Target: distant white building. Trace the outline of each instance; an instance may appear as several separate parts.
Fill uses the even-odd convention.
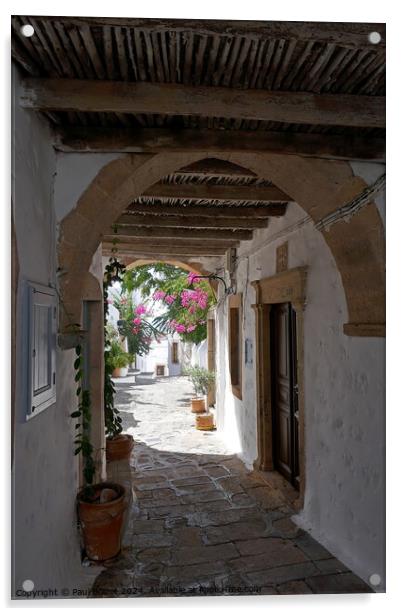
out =
[[[186,361],[184,345],[180,340],[178,334],[169,335],[161,339],[159,343],[155,341],[152,344],[149,353],[146,355],[136,357],[136,368],[145,373],[152,373],[156,376],[161,377],[166,376],[178,376],[182,374],[182,370]]]
[[[139,370],[144,373],[152,374],[159,377],[177,376],[181,375],[185,364],[194,364],[192,349],[195,345],[187,344],[182,342],[178,334],[174,333],[161,338],[160,342],[153,341],[148,354],[143,356],[136,356],[135,367]],[[111,303],[109,309],[108,320],[116,329],[119,318],[119,312]],[[133,291],[133,299],[136,305],[142,302],[140,290]],[[159,315],[163,309],[161,303],[157,302],[154,306],[154,314]],[[120,291],[120,285],[116,284],[110,294],[110,298]],[[127,345],[126,341],[122,341],[124,347],[127,351]]]

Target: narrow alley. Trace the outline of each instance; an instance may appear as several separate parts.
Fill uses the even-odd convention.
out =
[[[105,568],[95,581],[93,592],[102,597],[225,594],[309,594],[317,593],[372,592],[368,586],[291,520],[294,510],[291,503],[296,493],[275,474],[249,471],[234,453],[227,450],[215,432],[203,432],[195,430],[195,421],[189,407],[191,388],[187,377],[162,378],[135,385],[132,371],[128,377],[116,380],[116,402],[121,410],[125,432],[133,434],[135,442],[131,464],[133,503],[129,511],[121,556],[103,564]]]
[[[11,424],[12,524],[11,598],[37,600],[42,589],[55,589],[51,598],[211,595],[275,595],[388,592],[386,576],[386,236],[386,21],[280,21],[273,19],[189,18],[16,14],[11,17],[12,90],[11,293]]]

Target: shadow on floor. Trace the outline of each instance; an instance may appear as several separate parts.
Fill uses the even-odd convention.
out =
[[[196,454],[158,449],[136,441],[130,464],[107,468],[114,480],[128,481],[133,491],[133,501],[127,514],[122,553],[114,560],[104,563],[105,569],[98,577],[94,585],[96,596],[108,597],[210,595],[348,593],[370,593],[372,589],[309,535],[293,523],[291,517],[295,512],[291,502],[298,494],[292,489],[287,494],[270,480],[269,474],[248,470],[235,455]]]

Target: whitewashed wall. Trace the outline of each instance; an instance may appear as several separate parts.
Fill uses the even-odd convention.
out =
[[[150,352],[146,355],[142,356],[137,356],[136,361],[136,368],[144,372],[154,372],[156,376],[156,365],[165,365],[165,376],[179,376],[182,371],[182,358],[183,360],[182,344],[179,340],[178,336],[168,336],[159,342],[161,343],[153,342],[150,348]],[[179,346],[179,363],[173,363],[172,358],[172,350],[173,342],[178,342]]]
[[[73,455],[73,438],[72,421],[69,416],[76,404],[73,374],[74,351],[57,350],[56,364],[57,402],[29,421],[25,420],[27,402],[23,382],[27,367],[27,341],[24,337],[24,287],[27,280],[47,286],[56,286],[56,218],[53,205],[53,182],[56,164],[54,151],[50,144],[49,130],[36,113],[24,111],[16,104],[13,109],[14,116],[13,145],[14,150],[12,191],[19,265],[19,277],[16,313],[16,409],[14,441],[14,461],[12,478],[13,500],[13,588],[15,594],[26,580],[33,580],[36,589],[90,586],[90,576],[85,583],[87,573],[80,565],[80,553],[76,523],[75,504],[78,482],[78,461]],[[18,75],[13,71],[16,99],[18,95]]]
[[[199,345],[193,344],[191,347],[191,360],[190,362],[192,366],[199,366],[207,369],[208,365],[208,344],[206,339],[204,341],[198,344]]]
[[[298,229],[296,224],[307,216],[297,204],[291,204],[285,217],[271,222],[269,229],[256,232],[252,241],[241,243],[237,273],[237,292],[243,292],[244,337],[253,340],[254,356],[252,365],[244,365],[244,343],[243,348],[243,401],[232,396],[228,366],[227,301],[217,308],[217,361],[219,378],[217,384],[217,425],[225,439],[238,450],[240,456],[250,468],[257,455],[255,348],[255,319],[251,304],[255,302],[255,294],[250,281],[275,275],[276,247],[288,239],[289,245],[289,268],[308,265],[307,304],[304,317],[305,337],[305,412],[306,480],[305,505],[297,521],[366,581],[372,573],[378,573],[384,581],[385,572],[384,549],[384,475],[385,435],[384,430],[385,408],[385,341],[380,338],[345,337],[342,327],[348,320],[346,303],[340,277],[334,260],[321,234],[314,229],[312,221]],[[358,164],[354,171],[371,183],[385,171],[382,165]],[[384,216],[384,200],[380,196],[376,203]],[[285,229],[296,226],[291,233]]]

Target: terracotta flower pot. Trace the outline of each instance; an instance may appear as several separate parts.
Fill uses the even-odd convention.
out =
[[[191,412],[196,413],[201,413],[206,411],[205,400],[204,396],[203,398],[192,398],[191,401]]]
[[[84,489],[79,493],[77,498],[78,502],[78,512],[86,553],[89,559],[96,561],[103,561],[114,557],[121,551],[121,533],[123,521],[123,515],[126,507],[125,494],[125,488],[119,484],[104,482],[93,486],[95,494],[98,498],[98,502],[87,502],[83,500],[84,496]],[[106,502],[99,502],[99,497],[103,492]]]
[[[206,413],[204,414],[200,414],[196,416],[196,428],[199,430],[213,430],[215,429],[214,420],[214,416],[210,413]]]
[[[112,373],[112,377],[114,378],[118,378],[127,376],[128,372],[128,367],[123,367],[125,368],[115,368]]]
[[[134,445],[134,441],[132,435],[128,434],[120,434],[114,437],[106,439],[106,455],[107,461],[111,461],[125,459],[129,459]]]

